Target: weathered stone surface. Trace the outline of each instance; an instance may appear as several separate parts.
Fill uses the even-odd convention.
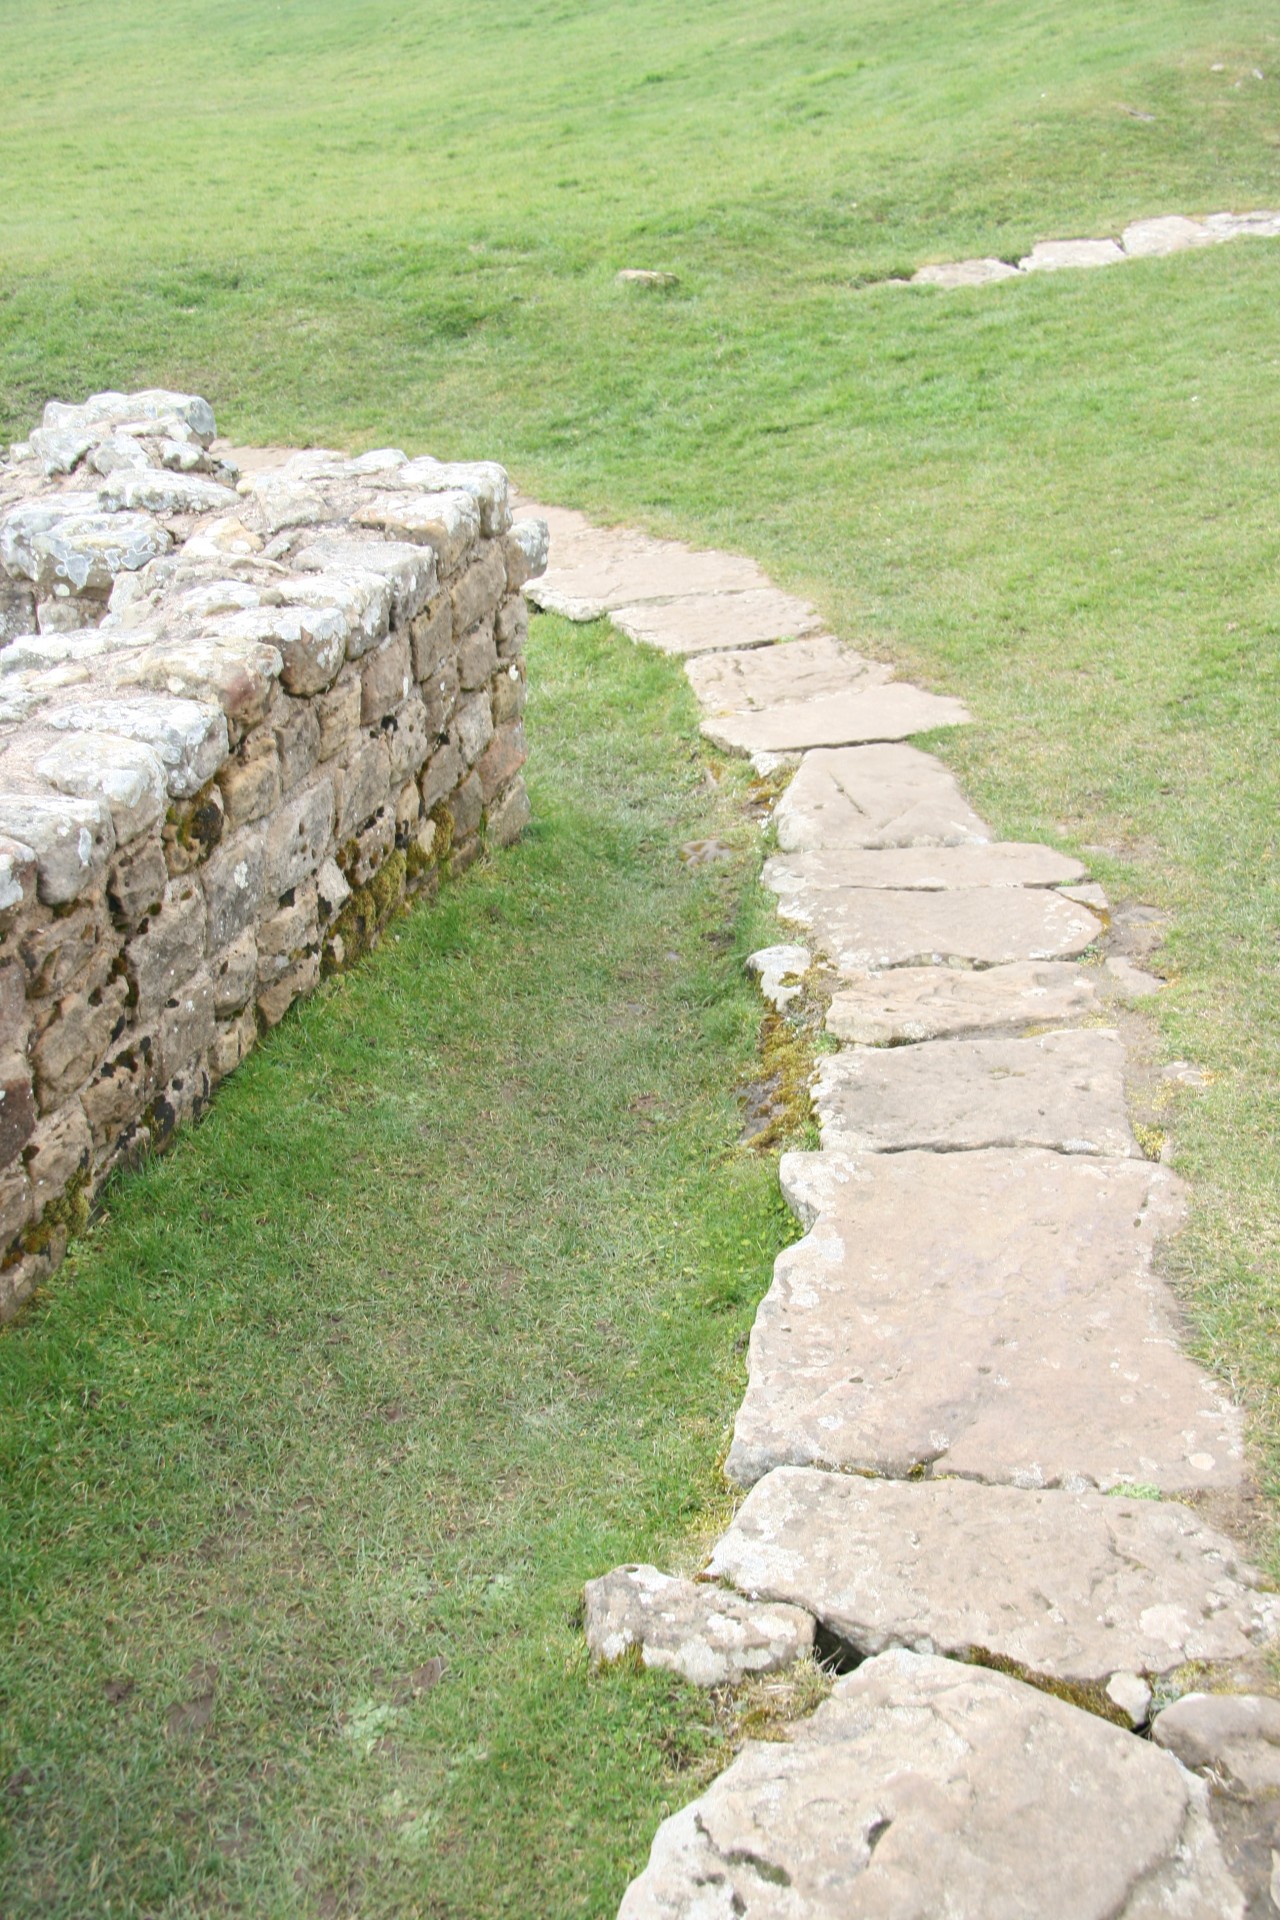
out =
[[[936,758],[907,745],[890,744],[808,752],[774,812],[779,844],[784,851],[853,847],[876,848],[989,842],[991,832],[966,803],[953,777]]]
[[[948,290],[982,286],[1017,276],[1018,268],[1003,260],[992,257],[980,257],[952,263],[943,263],[921,267],[911,277],[911,284],[929,285]]]
[[[215,955],[236,939],[255,920],[265,897],[266,841],[263,827],[247,826],[225,839],[204,865],[202,875],[208,910],[208,951]],[[276,836],[280,849],[280,867],[286,866],[291,831],[297,825],[292,808],[288,824]]]
[[[1251,1658],[1280,1634],[1280,1598],[1259,1591],[1259,1578],[1229,1541],[1182,1504],[1080,1492],[1025,1490],[951,1479],[909,1483],[782,1466],[757,1483],[713,1552],[707,1571],[752,1597],[800,1606],[863,1656],[891,1647],[1010,1663],[1025,1674],[1096,1690],[1095,1709],[1115,1675],[1162,1677],[1187,1662],[1230,1663]],[[1280,1702],[1272,1705],[1280,1739]],[[1136,1721],[1146,1717],[1135,1693]]]
[[[184,474],[143,467],[117,466],[108,473],[100,489],[100,500],[112,513],[124,510],[161,514],[199,514],[234,511],[238,504],[237,495],[230,489],[206,477],[194,473]]]
[[[361,725],[377,726],[406,700],[413,685],[408,635],[400,633],[391,636],[374,652],[367,655],[361,664]]]
[[[1028,843],[994,842],[932,847],[851,848],[793,853],[772,865],[776,876],[790,887],[801,885],[819,892],[846,889],[893,889],[940,892],[958,888],[1059,887],[1066,894],[1064,883],[1085,872],[1079,862],[1046,846]]]
[[[585,1585],[585,1630],[588,1648],[596,1662],[616,1661],[632,1647],[639,1648],[644,1665],[674,1671],[696,1686],[709,1687],[738,1683],[750,1674],[778,1671],[812,1649],[814,1628],[812,1617],[793,1606],[756,1606],[739,1596],[664,1574],[652,1565],[623,1566]]]
[[[1203,225],[1216,242],[1243,237],[1280,237],[1280,211],[1256,210],[1244,213],[1224,212],[1206,216]]]
[[[503,545],[509,591],[516,592],[530,580],[545,571],[550,549],[549,530],[544,519],[526,518],[515,523],[506,536]]]
[[[475,501],[480,515],[482,533],[487,537],[497,537],[506,532],[511,524],[508,477],[504,468],[496,462],[444,462],[428,457],[420,457],[395,467],[393,483],[397,489],[409,487],[432,493],[440,493],[458,490],[470,494]]]
[[[866,1046],[890,1046],[988,1031],[1015,1030],[1029,1026],[1065,1026],[1076,1024],[1098,1012],[1097,992],[1089,971],[1063,962],[1025,962],[983,969],[937,967],[901,968],[855,978],[833,996],[826,1018],[827,1030],[840,1040]]]
[[[348,532],[319,534],[295,554],[293,564],[301,571],[327,572],[332,569],[373,572],[386,581],[390,589],[392,619],[406,625],[415,618],[435,592],[437,576],[436,559],[432,550],[406,542],[386,541],[373,536],[361,538]]]
[[[227,756],[229,748],[226,717],[219,709],[187,699],[158,694],[69,700],[42,710],[41,723],[68,732],[104,732],[142,742],[151,748],[165,767],[169,794],[179,798],[192,797],[212,778]]]
[[[0,563],[12,574],[31,582],[43,593],[53,593],[60,585],[75,594],[108,593],[118,573],[138,570],[168,550],[172,543],[169,533],[146,513],[100,513],[96,495],[64,494],[52,500],[29,502],[12,509],[0,525]]]
[[[744,1486],[781,1464],[817,1465],[903,1478],[924,1468],[1021,1487],[1150,1484],[1169,1494],[1241,1483],[1241,1418],[1219,1387],[1180,1352],[1170,1296],[1153,1271],[1154,1245],[1181,1222],[1181,1190],[1169,1171],[1139,1160],[1099,1159],[1023,1149],[944,1154],[785,1155],[782,1164],[783,1190],[811,1231],[781,1255],[751,1336],[748,1391],[737,1421],[726,1472]]]
[[[1076,268],[1100,267],[1124,261],[1125,255],[1118,243],[1110,239],[1084,239],[1080,240],[1051,240],[1037,243],[1029,254],[1018,262],[1019,270],[1025,273]]]
[[[265,897],[277,898],[315,873],[326,856],[335,831],[335,792],[332,778],[320,775],[312,784],[289,796],[267,826],[265,834]],[[346,837],[356,824],[360,794],[352,794],[352,811],[336,828],[339,839]],[[371,757],[379,758],[374,749],[380,749],[383,792],[386,787],[386,748],[381,742],[370,743]]]
[[[1280,1793],[1280,1700],[1268,1696],[1190,1693],[1162,1711],[1151,1725],[1154,1743],[1174,1753],[1184,1766],[1205,1772],[1233,1792],[1254,1795]]]
[[[716,551],[693,551],[675,542],[662,541],[628,528],[599,529],[577,512],[525,503],[523,507],[548,525],[553,562],[541,580],[529,584],[524,591],[536,605],[574,620],[592,620],[611,610],[649,601],[678,599],[687,595],[771,589],[772,583],[754,561]]]
[[[101,872],[115,847],[115,837],[110,809],[104,801],[31,793],[0,793],[0,834],[33,851],[37,861],[39,898],[48,906],[64,905],[76,898]]]
[[[755,714],[705,719],[701,728],[702,734],[723,749],[750,755],[795,753],[807,750],[900,740],[934,728],[967,724],[971,717],[961,702],[902,683],[893,682],[846,694],[836,694],[817,700],[786,703]]]
[[[458,577],[451,589],[453,631],[459,635],[465,635],[481,620],[495,613],[506,589],[506,564],[500,545],[492,544],[482,556],[476,559]]]
[[[105,801],[111,812],[116,846],[122,846],[158,823],[167,802],[166,770],[154,752],[144,743],[109,734],[87,732],[76,734],[36,761],[33,771],[58,791],[83,799]]]
[[[645,1870],[624,1895],[618,1920],[984,1920],[1154,1920],[1243,1920],[1243,1899],[1229,1876],[1210,1822],[1207,1788],[1166,1754],[1089,1714],[1004,1675],[933,1657],[892,1650],[838,1681],[830,1698],[783,1741],[750,1744],[706,1793],[660,1826]]]
[[[762,996],[771,1003],[778,1012],[783,1012],[804,990],[803,979],[811,964],[811,956],[807,948],[793,944],[779,944],[755,951],[746,960],[746,968],[756,979]]]
[[[853,975],[902,966],[953,964],[989,967],[1018,962],[1075,958],[1098,938],[1101,926],[1092,912],[1047,889],[1014,887],[963,887],[941,892],[895,889],[851,889],[813,885],[785,859],[768,861],[763,882],[779,896],[778,914],[809,929],[811,945],[825,953],[842,974]]]
[[[747,648],[754,650],[775,641],[787,640],[818,631],[822,621],[813,606],[771,586],[732,592],[699,592],[659,601],[649,600],[612,609],[612,623],[631,639],[671,654],[690,656]]]
[[[1134,965],[1122,955],[1108,955],[1104,962],[1108,982],[1123,999],[1131,1003],[1150,997],[1160,991],[1166,983],[1163,979]]]
[[[127,947],[127,967],[135,992],[139,1018],[148,1024],[179,988],[200,968],[206,949],[206,898],[199,880],[188,875],[168,882],[160,908]]]
[[[937,1040],[910,1047],[845,1049],[819,1059],[813,1097],[825,1149],[896,1152],[908,1148],[949,1151],[1025,1146],[1049,1148],[1065,1154],[1136,1155],[1139,1150],[1128,1125],[1124,1088],[1124,1046],[1115,1031],[1095,1030],[1057,1032],[1031,1038],[984,1037]]]
[[[382,529],[393,539],[428,546],[434,551],[440,573],[450,573],[480,538],[481,519],[479,507],[470,492],[455,489],[434,493],[380,493],[352,515],[354,525]]]
[[[1211,243],[1214,235],[1200,222],[1177,214],[1140,220],[1129,224],[1123,231],[1121,242],[1124,252],[1131,257],[1162,256]]]
[[[86,402],[73,404],[53,401],[46,403],[43,414],[43,427],[48,430],[85,432],[101,426],[119,426],[128,423],[154,423],[173,419],[182,423],[205,445],[212,440],[216,430],[213,412],[207,401],[199,396],[163,389],[148,389],[130,394],[110,390],[91,396]]]
[[[686,662],[686,674],[703,711],[710,716],[758,713],[788,703],[814,700],[882,684],[890,678],[891,668],[863,658],[826,633],[778,647],[760,646],[693,657]]]

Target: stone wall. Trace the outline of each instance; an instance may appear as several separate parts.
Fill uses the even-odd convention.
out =
[[[110,1169],[169,1138],[299,996],[372,945],[402,901],[470,865],[485,843],[509,843],[526,824],[522,584],[544,569],[548,534],[539,520],[512,525],[505,471],[491,463],[449,465],[388,450],[353,460],[327,451],[300,453],[241,475],[201,398],[149,391],[46,407],[43,424],[0,465],[0,1319],[10,1317],[58,1261]]]

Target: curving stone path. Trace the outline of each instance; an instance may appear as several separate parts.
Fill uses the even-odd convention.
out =
[[[1268,1655],[1280,1642],[1280,1601],[1187,1500],[1230,1500],[1246,1486],[1241,1417],[1222,1388],[1185,1354],[1157,1252],[1184,1212],[1179,1182],[1142,1157],[1126,1116],[1123,1039],[1107,1019],[1161,983],[1113,955],[1108,966],[1080,964],[1108,938],[1107,900],[1076,861],[1048,847],[996,842],[943,765],[906,736],[969,718],[960,703],[903,684],[823,631],[815,609],[776,590],[751,561],[592,526],[581,515],[529,505],[551,525],[551,566],[527,596],[576,620],[608,614],[634,639],[682,656],[711,741],[791,777],[772,815],[779,849],[763,876],[800,938],[752,957],[763,995],[784,1015],[805,996],[810,966],[835,985],[813,1094],[823,1150],[782,1157],[782,1188],[805,1233],[781,1254],[755,1323],[726,1476],[748,1495],[697,1585],[642,1567],[616,1569],[587,1588],[587,1637],[597,1660],[637,1652],[704,1685],[775,1669],[823,1633],[856,1665],[817,1712],[775,1743],[751,1744],[700,1799],[663,1822],[620,1920],[826,1920],[916,1915],[1212,1920],[1280,1912],[1280,1859],[1259,1794],[1280,1793],[1280,1704],[1267,1697]],[[1224,225],[1159,222],[1087,251],[1042,246],[1028,272],[1231,238]]]
[[[890,283],[898,285],[927,285],[947,291],[988,285],[1034,273],[1105,267],[1137,258],[1159,257],[1239,239],[1280,237],[1280,213],[1263,210],[1243,214],[1219,213],[1196,219],[1177,214],[1137,220],[1124,229],[1119,242],[1109,237],[1040,241],[1015,264],[992,256],[923,266],[908,279]]]

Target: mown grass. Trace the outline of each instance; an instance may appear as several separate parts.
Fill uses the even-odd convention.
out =
[[[750,1068],[760,1009],[740,962],[759,925],[758,827],[744,812],[741,770],[708,787],[682,675],[609,634],[537,622],[531,651],[535,824],[524,843],[402,920],[376,960],[299,1007],[167,1158],[109,1190],[105,1216],[31,1314],[0,1341],[0,1793],[0,1908],[7,1916],[325,1914],[454,1916],[611,1913],[658,1820],[725,1738],[703,1695],[668,1678],[587,1670],[579,1613],[583,1580],[631,1557],[687,1562],[724,1507],[716,1464],[740,1389],[741,1345],[787,1223],[770,1160],[738,1149],[734,1073]],[[712,828],[737,847],[733,859],[690,871],[677,845]]]
[[[1011,0],[800,1],[785,13],[758,0],[647,4],[301,0],[133,0],[125,15],[76,0],[33,0],[5,27],[8,83],[0,130],[0,411],[18,433],[48,394],[155,381],[207,391],[233,436],[503,457],[530,491],[667,531],[741,547],[817,601],[839,633],[970,702],[978,725],[941,745],[997,829],[1081,848],[1114,895],[1171,912],[1159,1045],[1214,1075],[1174,1109],[1174,1157],[1193,1182],[1195,1216],[1178,1249],[1195,1341],[1247,1399],[1259,1469],[1273,1494],[1280,1474],[1280,1183],[1277,649],[1280,244],[1263,242],[948,296],[872,284],[932,258],[1021,253],[1038,237],[1115,232],[1137,215],[1280,204],[1280,36],[1271,7],[1192,0],[1085,0],[1069,8]],[[657,298],[614,284],[624,265],[673,270],[680,285]]]

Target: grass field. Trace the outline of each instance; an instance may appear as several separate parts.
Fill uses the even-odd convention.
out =
[[[1170,912],[1158,1046],[1212,1076],[1171,1111],[1175,1161],[1193,1183],[1194,1219],[1177,1252],[1194,1342],[1246,1398],[1263,1483],[1280,1486],[1280,936],[1280,654],[1280,243],[1265,242],[950,295],[873,284],[931,259],[1023,252],[1036,238],[1114,232],[1138,215],[1280,205],[1280,27],[1258,0],[1082,0],[1079,5],[802,0],[793,5],[409,4],[409,0],[157,1],[31,0],[8,21],[0,158],[0,425],[22,432],[45,397],[108,384],[185,384],[209,395],[233,436],[497,457],[546,498],[744,549],[819,603],[840,634],[971,703],[979,724],[943,748],[998,831],[1081,848],[1115,897]],[[574,1744],[573,1841],[553,1793],[507,1830],[500,1776],[448,1786],[446,1833],[407,1874],[427,1915],[520,1914],[546,1872],[501,1889],[531,1861],[558,1863],[547,1911],[605,1915],[666,1792],[650,1733],[697,1722],[698,1704],[612,1686],[584,1690],[566,1610],[582,1559],[501,1535],[503,1465],[484,1455],[466,1498],[477,1580],[517,1559],[550,1570],[527,1619],[554,1619],[533,1771]],[[63,1311],[80,1334],[25,1331],[0,1343],[21,1395],[49,1376],[74,1400],[79,1362],[140,1244],[193,1234],[207,1274],[226,1264],[212,1228],[160,1220],[212,1178],[221,1129],[251,1125],[265,1091],[331,1041],[320,1009],[305,1013],[229,1093],[214,1120],[128,1201],[134,1240],[115,1221]],[[604,1557],[678,1535],[677,1481],[696,1505],[712,1497],[716,1435],[737,1388],[721,1320],[695,1318],[687,1385],[638,1369],[635,1418],[694,1422],[662,1499],[570,1448],[584,1515],[616,1513]],[[740,1169],[673,1212],[653,1272],[742,1206],[750,1294],[783,1227]],[[22,1713],[75,1731],[87,1710],[63,1631],[11,1641]],[[83,1887],[127,1791],[90,1740],[65,1805],[68,1885]],[[503,1724],[511,1667],[487,1664],[466,1716],[445,1688],[415,1709],[438,1759],[462,1725]],[[171,1881],[139,1913],[198,1907],[194,1840],[128,1812],[129,1846],[169,1848]],[[20,1601],[102,1579],[117,1538],[85,1523],[75,1562],[37,1561]],[[734,1013],[679,1101],[687,1126],[741,1057],[748,1006],[721,983]],[[22,1500],[96,1486],[54,1424],[49,1450],[23,1469]],[[352,1895],[302,1862],[298,1911],[314,1911],[320,1884],[360,1913],[405,1912],[395,1875]],[[283,1242],[243,1294],[245,1316],[298,1296]],[[488,887],[538,890],[542,842],[448,912],[482,915]],[[627,1341],[663,1343],[659,1299],[672,1274],[624,1317]],[[290,1805],[312,1808],[319,1856],[332,1745]],[[255,1474],[279,1506],[302,1484],[266,1444]],[[615,285],[624,265],[672,270],[680,285],[658,297]],[[137,1528],[170,1497],[163,1474],[133,1476]],[[548,729],[535,746],[552,787],[578,746]],[[235,1884],[292,1845],[275,1830],[234,1864]],[[403,977],[404,943],[387,974],[342,989],[364,1008]],[[148,1364],[125,1312],[112,1365]],[[290,1911],[282,1865],[268,1906],[240,1888],[248,1911]],[[174,1675],[213,1656],[172,1636]],[[231,1184],[225,1214],[243,1230],[256,1205]],[[171,1824],[197,1799],[154,1788]],[[393,1501],[382,1540],[422,1519]],[[334,1059],[333,1086],[365,1084],[348,1060]],[[360,1834],[331,1843],[361,1873]],[[548,931],[542,961],[553,973],[568,956]],[[385,1365],[371,1320],[361,1365]],[[488,1487],[495,1535],[468,1504]],[[576,643],[544,642],[545,674]],[[453,1307],[433,1317],[438,1339],[454,1339]],[[590,1060],[594,1028],[566,1022]],[[235,1373],[249,1394],[262,1349]],[[562,1128],[538,1153],[576,1151]],[[250,1780],[247,1744],[229,1772]]]

